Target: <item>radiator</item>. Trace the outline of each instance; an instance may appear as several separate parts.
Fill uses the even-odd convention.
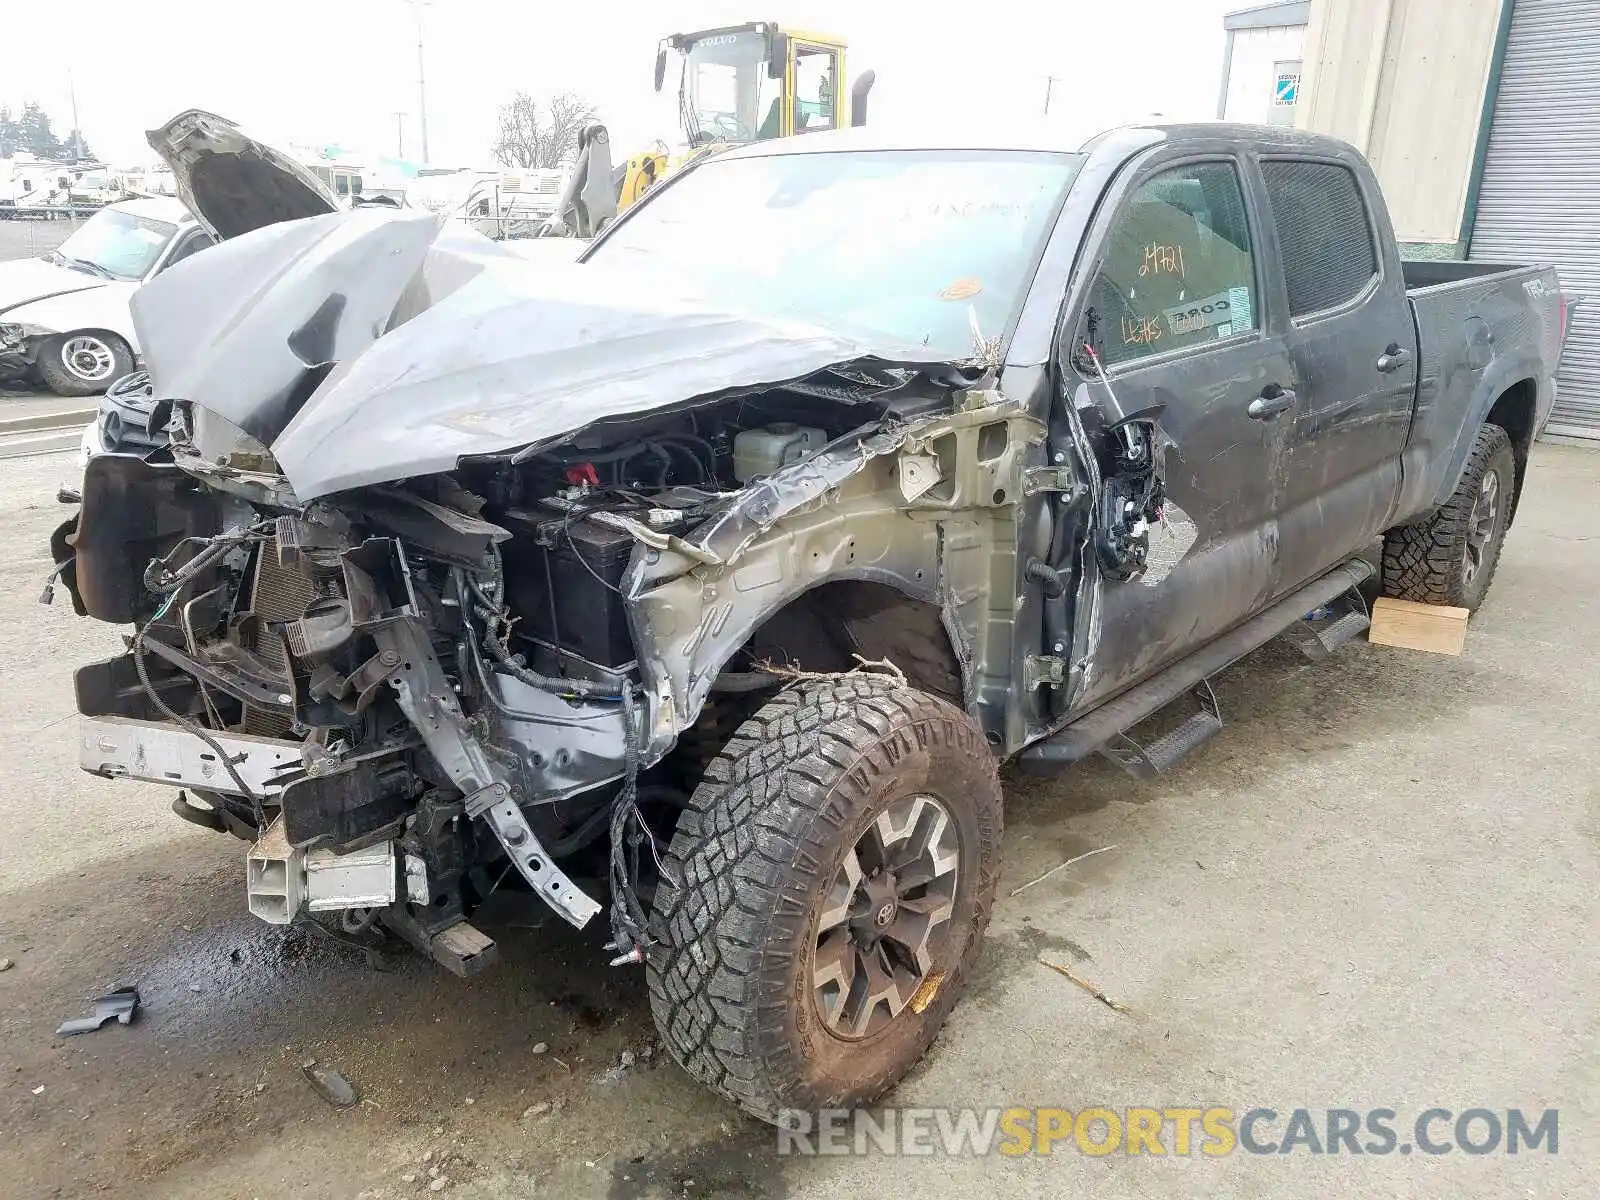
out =
[[[245,645],[260,661],[272,667],[287,679],[291,674],[282,639],[276,636],[263,636],[268,622],[293,621],[303,617],[309,604],[323,593],[316,578],[280,564],[276,542],[268,541],[260,545],[256,551],[250,605],[259,622],[254,628],[260,632]],[[281,713],[260,710],[245,704],[240,731],[261,736],[281,737],[289,732],[289,719]]]

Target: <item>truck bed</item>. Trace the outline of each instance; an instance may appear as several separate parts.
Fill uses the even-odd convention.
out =
[[[1523,444],[1538,432],[1553,403],[1553,389],[1543,382],[1552,379],[1564,336],[1565,306],[1554,269],[1548,267],[1445,261],[1405,261],[1402,267],[1416,330],[1419,358],[1416,409],[1405,453],[1406,476],[1397,524],[1424,514],[1445,501],[1481,424],[1495,399],[1518,388],[1526,390],[1528,428]]]
[[[1470,280],[1479,280],[1494,275],[1538,269],[1516,264],[1503,264],[1446,260],[1403,260],[1402,265],[1407,290],[1412,291]]]

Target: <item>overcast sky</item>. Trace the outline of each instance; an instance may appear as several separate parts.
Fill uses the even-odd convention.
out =
[[[850,43],[849,78],[870,66],[879,74],[870,112],[875,120],[960,106],[996,120],[1042,111],[1047,75],[1056,75],[1051,118],[1095,128],[1152,115],[1204,119],[1214,115],[1223,44],[1221,16],[1249,0],[1103,0],[1097,3],[999,0],[931,5],[899,0],[776,0],[777,8],[750,7],[747,0],[635,0],[589,5],[433,0],[423,10],[429,144],[434,163],[487,164],[497,105],[519,88],[539,96],[572,89],[597,105],[619,152],[674,131],[673,109],[651,93],[655,43],[666,33],[764,18],[836,35]],[[264,7],[219,0],[84,0],[52,4],[8,2],[6,48],[0,51],[0,105],[39,100],[63,136],[70,127],[69,67],[84,133],[97,155],[120,166],[151,161],[141,133],[190,106],[218,111],[269,143],[337,144],[381,154],[395,154],[400,110],[408,158],[418,156],[417,27],[407,0],[274,0]]]

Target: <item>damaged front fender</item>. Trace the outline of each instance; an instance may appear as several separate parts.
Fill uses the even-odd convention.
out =
[[[797,599],[825,584],[854,581],[885,585],[911,599],[937,606],[961,677],[961,701],[1001,741],[1011,718],[1010,628],[1025,597],[994,563],[1015,564],[1015,504],[1024,470],[1039,457],[1046,432],[1042,423],[995,389],[972,389],[960,392],[956,412],[853,436],[744,490],[720,515],[697,530],[683,550],[653,549],[638,557],[625,583],[641,674],[652,703],[647,759],[663,755],[678,732],[694,722],[724,667],[764,622]],[[908,489],[908,471],[923,477]]]

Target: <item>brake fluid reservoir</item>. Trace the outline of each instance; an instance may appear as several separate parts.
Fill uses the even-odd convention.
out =
[[[825,430],[789,423],[778,423],[765,427],[740,431],[734,438],[734,476],[741,483],[747,483],[757,477],[770,474],[782,467],[805,458],[823,446],[827,439]]]

